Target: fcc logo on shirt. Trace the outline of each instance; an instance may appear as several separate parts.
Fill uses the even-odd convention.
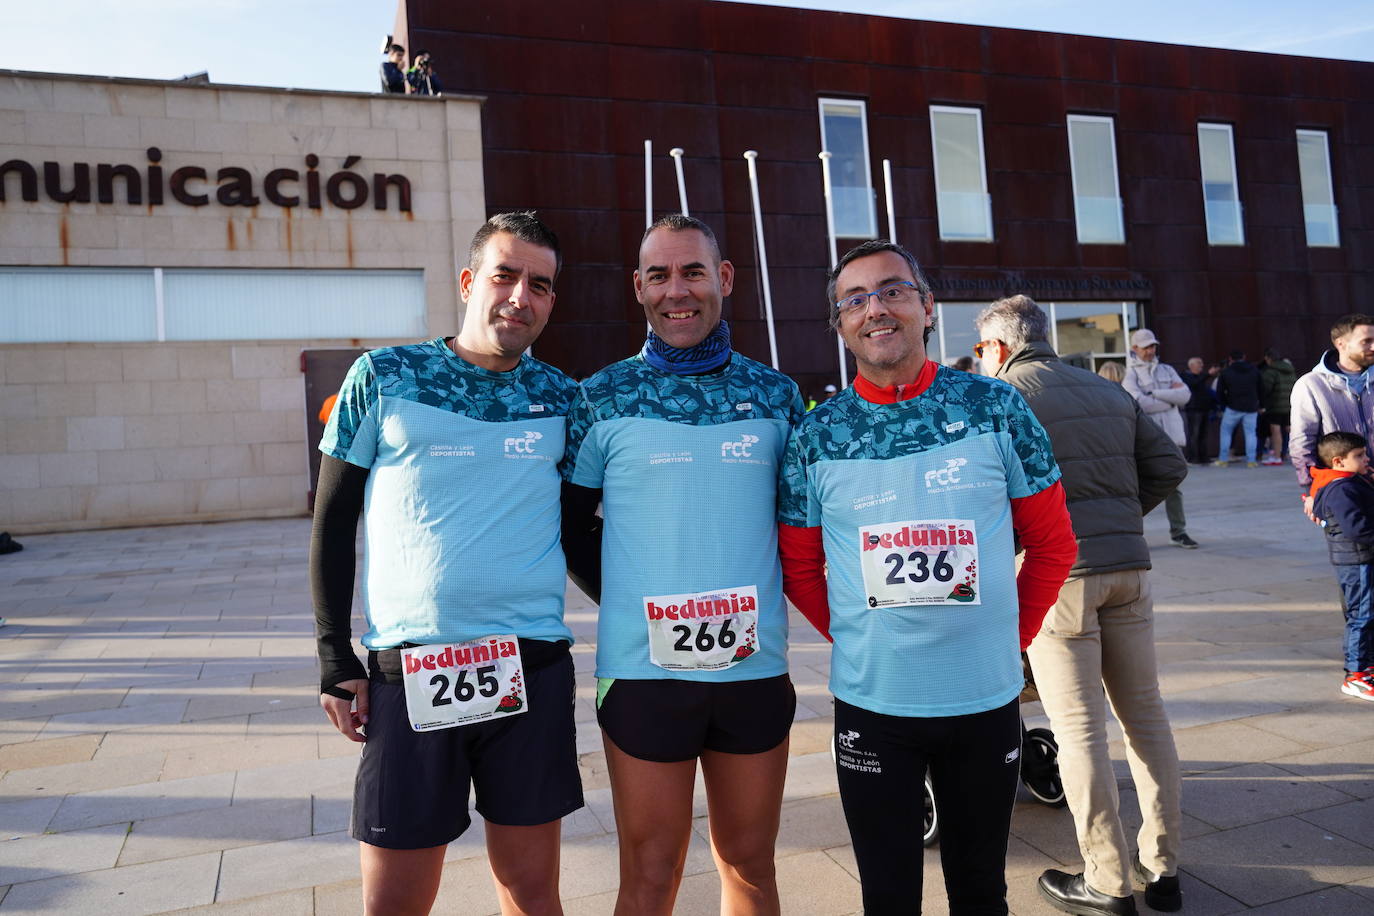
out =
[[[507,437],[504,441],[503,447],[504,457],[515,459],[527,459],[552,460],[549,456],[538,454],[536,445],[543,437],[542,433],[527,430],[518,436]]]
[[[925,485],[928,490],[937,487],[947,487],[960,483],[960,469],[967,464],[967,458],[956,458],[946,459],[946,467],[927,471],[924,476]]]

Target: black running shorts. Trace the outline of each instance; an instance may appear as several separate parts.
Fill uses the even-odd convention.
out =
[[[598,722],[618,748],[633,757],[654,762],[678,762],[698,758],[704,749],[734,754],[754,754],[772,750],[788,737],[794,715],[797,698],[788,674],[770,678],[729,682],[706,682],[675,679],[615,679],[598,708]]]
[[[519,640],[527,687],[529,710],[512,718],[416,733],[409,722],[400,671],[399,649],[370,653],[370,708],[364,747],[356,777],[351,836],[365,843],[390,849],[418,849],[448,844],[471,826],[468,803],[470,785],[476,788],[476,811],[493,824],[528,827],[556,820],[583,806],[574,727],[574,667],[566,642]]]

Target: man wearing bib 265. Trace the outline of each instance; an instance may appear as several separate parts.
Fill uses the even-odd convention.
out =
[[[601,501],[604,515],[597,656],[598,705],[613,793],[619,841],[621,878],[616,913],[643,916],[671,913],[688,847],[697,759],[701,760],[708,801],[712,848],[722,880],[722,911],[736,915],[779,912],[773,858],[795,701],[786,661],[787,630],[775,525],[777,482],[786,439],[803,410],[797,386],[780,373],[731,350],[728,324],[721,320],[722,300],[731,290],[734,266],[722,259],[710,227],[690,217],[670,216],[658,220],[643,236],[633,286],[652,329],[641,353],[590,376],[570,420],[566,523],[590,514]]]
[[[372,351],[353,364],[325,432],[310,561],[322,674],[321,703],[342,734],[364,744],[355,790],[352,833],[361,843],[364,900],[368,914],[427,913],[437,893],[446,845],[468,829],[468,786],[476,787],[476,807],[486,821],[486,846],[503,913],[561,914],[558,892],[560,819],[583,804],[574,737],[571,634],[563,621],[565,562],[560,546],[560,471],[567,414],[576,394],[575,382],[525,354],[549,320],[560,259],[557,238],[531,212],[493,216],[476,234],[458,285],[467,310],[459,336]],[[366,533],[365,586],[367,669],[352,652],[350,630],[356,523],[361,513]]]
[[[806,415],[788,448],[780,510],[780,534],[788,597],[834,643],[831,665],[838,782],[869,916],[919,912],[922,892],[922,785],[927,766],[941,807],[940,850],[951,914],[1005,914],[1005,851],[1019,771],[1020,727],[1018,696],[1024,686],[1019,653],[1035,636],[1074,559],[1075,543],[1048,437],[1018,393],[1004,383],[942,367],[926,358],[925,343],[933,326],[933,298],[912,254],[891,242],[864,242],[841,258],[828,282],[832,321],[857,360],[856,384]],[[1021,573],[1016,575],[1014,538],[1026,549]]]

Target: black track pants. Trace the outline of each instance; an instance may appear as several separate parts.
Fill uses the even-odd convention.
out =
[[[922,889],[923,777],[929,764],[939,813],[941,858],[951,916],[1006,915],[1005,861],[1010,822],[1019,777],[1021,729],[1017,700],[987,712],[955,717],[917,718],[890,716],[866,710],[835,700],[835,724],[838,785],[860,875],[865,916],[920,913]]]

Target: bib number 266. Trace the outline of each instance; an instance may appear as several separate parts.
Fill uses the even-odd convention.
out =
[[[659,667],[670,670],[723,670],[742,661],[759,650],[757,592],[755,585],[707,592],[645,597],[644,602],[651,661]]]

